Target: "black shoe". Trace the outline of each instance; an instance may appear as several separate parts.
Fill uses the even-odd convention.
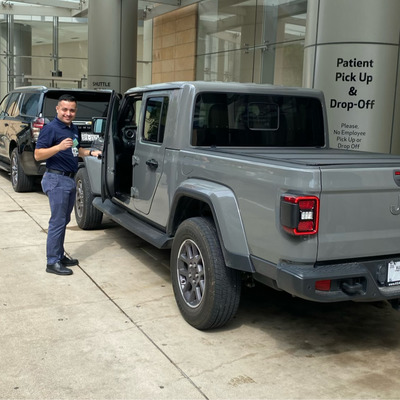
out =
[[[69,275],[73,274],[73,271],[68,268],[64,267],[60,262],[58,262],[54,264],[47,264],[46,271],[46,272],[51,273],[53,273],[59,275]]]
[[[69,267],[78,265],[79,263],[78,259],[74,259],[67,257],[69,256],[64,255],[60,262],[63,266],[65,266]]]

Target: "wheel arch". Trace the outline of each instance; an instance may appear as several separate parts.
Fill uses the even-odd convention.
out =
[[[173,200],[167,229],[170,236],[174,236],[179,225],[186,219],[197,216],[211,217],[215,224],[223,253],[225,263],[228,267],[247,272],[255,272],[255,269],[250,259],[250,254],[240,213],[236,198],[232,190],[226,186],[213,182],[196,179],[189,179],[181,183],[177,189]]]
[[[20,146],[18,146],[17,142],[15,140],[11,140],[9,146],[9,156],[11,160],[11,155],[13,150],[17,147],[18,147],[18,153],[21,154],[21,150]]]

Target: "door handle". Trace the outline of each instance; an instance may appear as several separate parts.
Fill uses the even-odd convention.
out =
[[[158,167],[158,163],[155,159],[151,159],[146,161],[146,165],[147,165],[152,169],[157,169]]]

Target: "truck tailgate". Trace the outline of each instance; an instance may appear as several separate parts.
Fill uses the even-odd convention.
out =
[[[342,166],[321,166],[321,172],[322,192],[320,198],[320,207],[318,261],[400,254],[400,188],[395,181],[395,171],[400,171],[400,165],[392,163],[387,162],[374,165],[370,161],[370,166],[350,163]]]

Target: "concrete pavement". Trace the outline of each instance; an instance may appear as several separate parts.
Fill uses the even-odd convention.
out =
[[[398,378],[400,361],[400,315],[386,303],[368,304],[345,303],[324,305],[307,302],[260,286],[244,291],[238,315],[230,325],[223,329],[205,332],[195,330],[182,319],[176,306],[171,287],[168,266],[168,252],[158,250],[106,219],[100,231],[81,231],[73,220],[67,228],[66,247],[68,254],[81,260],[71,276],[63,277],[45,273],[45,253],[46,233],[49,211],[47,200],[38,187],[34,193],[14,193],[6,173],[0,173],[0,399],[376,399],[400,399],[400,382]]]

